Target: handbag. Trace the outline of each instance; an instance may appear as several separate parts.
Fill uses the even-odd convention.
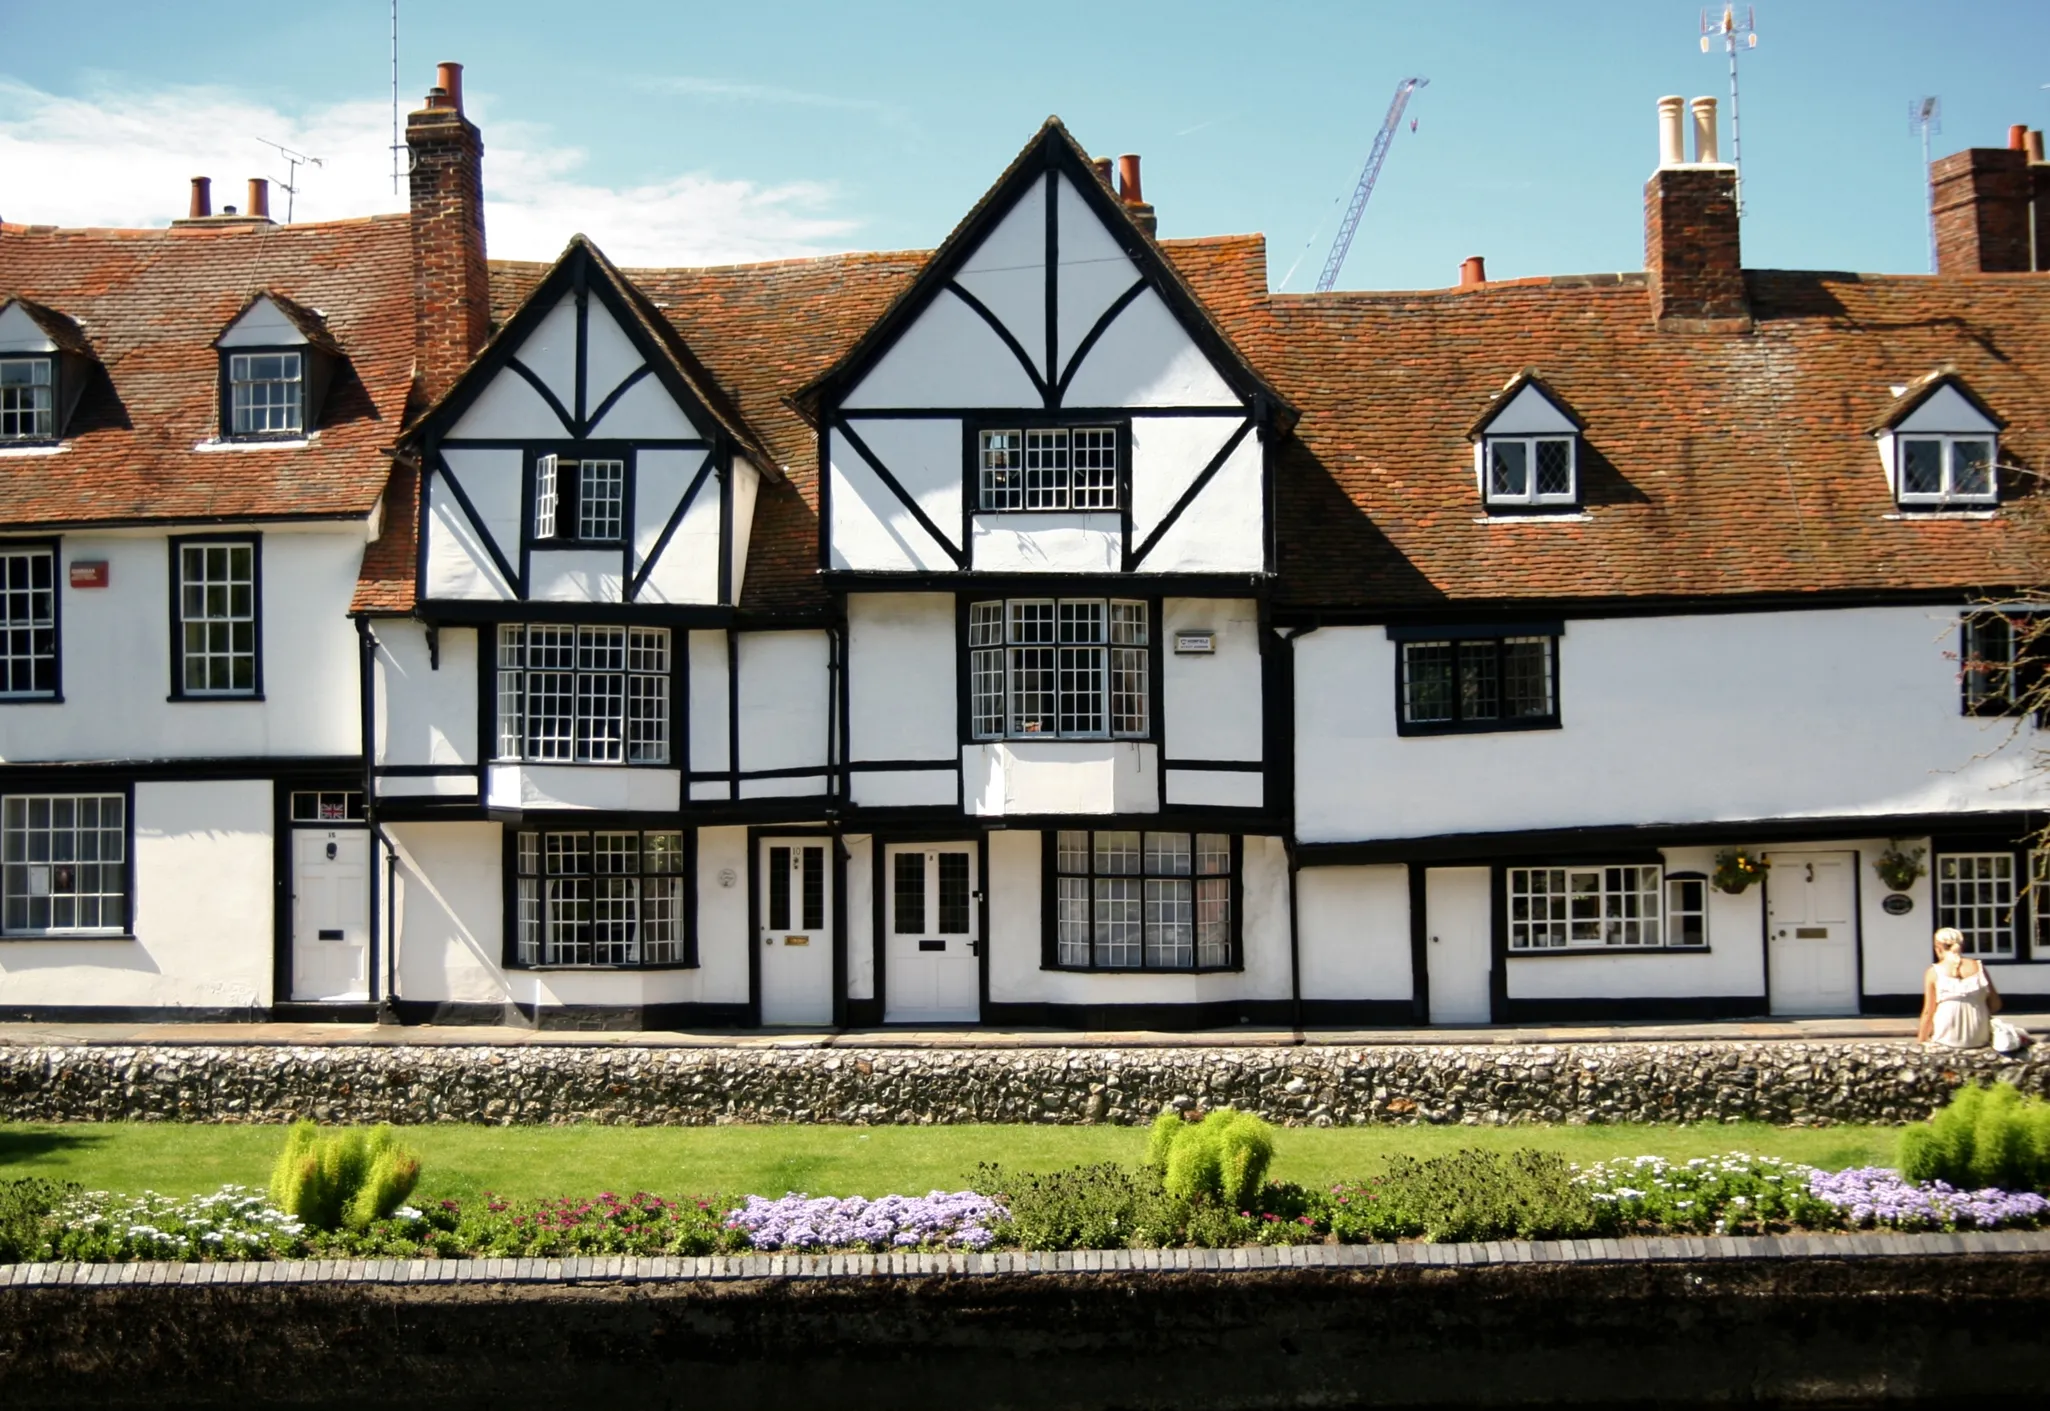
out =
[[[1997,1051],[2004,1054],[2017,1053],[2032,1042],[2031,1036],[2019,1026],[2005,1019],[1996,1017],[1991,1020],[1991,1046]]]

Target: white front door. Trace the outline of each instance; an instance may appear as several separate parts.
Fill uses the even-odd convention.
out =
[[[293,830],[292,1001],[363,1001],[369,999],[368,873],[370,849],[367,829],[300,827]]]
[[[1492,1019],[1490,987],[1492,911],[1490,892],[1492,872],[1486,867],[1429,868],[1425,887],[1430,1021],[1435,1024],[1486,1024]]]
[[[979,890],[975,848],[969,844],[904,844],[885,848],[886,926],[885,975],[885,1022],[973,1022],[979,1020],[979,949],[974,900]]]
[[[1848,852],[1774,852],[1768,856],[1771,864],[1765,885],[1771,1013],[1777,1014],[1833,1015],[1856,1014],[1859,1008],[1854,911],[1855,854]]]
[[[761,1022],[770,1025],[824,1025],[833,1022],[833,946],[829,928],[831,873],[827,839],[765,838],[760,841]]]

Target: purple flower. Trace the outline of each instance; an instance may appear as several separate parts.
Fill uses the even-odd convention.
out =
[[[1844,1211],[1853,1223],[1911,1228],[1991,1228],[2038,1225],[2050,1211],[2050,1200],[2032,1192],[2008,1192],[1993,1188],[1962,1192],[1944,1182],[1911,1183],[1890,1168],[1864,1167],[1833,1173],[1816,1172],[1810,1179],[1811,1192],[1818,1198]]]
[[[1009,1216],[998,1202],[973,1192],[932,1192],[924,1197],[887,1196],[872,1201],[861,1197],[833,1198],[792,1194],[776,1200],[749,1195],[741,1207],[728,1213],[727,1227],[744,1231],[755,1249],[907,1248],[923,1246],[985,1249],[993,1240],[988,1226]]]

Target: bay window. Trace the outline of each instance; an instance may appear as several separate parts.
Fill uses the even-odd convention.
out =
[[[691,965],[686,879],[688,854],[681,831],[594,830],[588,831],[520,831],[515,838],[516,903],[515,942],[517,963],[524,966],[633,967]]]
[[[1201,970],[1231,968],[1236,962],[1234,887],[1238,870],[1238,841],[1230,835],[1127,830],[1064,830],[1053,835],[1052,962],[1056,968],[1111,970]]]
[[[1145,738],[1150,729],[1150,605],[1134,601],[1048,598],[976,602],[969,606],[968,642],[971,730],[975,739],[1092,738]]]
[[[670,760],[672,647],[668,629],[560,624],[500,624],[496,674],[497,760],[543,763],[612,764],[665,764]]]

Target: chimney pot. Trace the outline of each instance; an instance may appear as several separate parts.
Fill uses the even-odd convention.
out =
[[[2025,140],[2025,150],[2031,163],[2041,163],[2045,161],[2044,133],[2040,130],[2029,130]]]
[[[1143,204],[1140,169],[1141,157],[1136,154],[1122,154],[1118,159],[1119,181],[1121,200],[1128,205]]]
[[[1112,173],[1113,159],[1109,157],[1101,156],[1092,159],[1092,165],[1098,178],[1106,189],[1115,190]]]
[[[1461,263],[1459,284],[1462,288],[1479,286],[1486,282],[1484,257],[1476,255],[1467,258]]]
[[[237,208],[232,205],[227,205],[222,207],[222,214],[225,216],[233,216],[238,214]]]
[[[2010,150],[2025,150],[2028,130],[2025,124],[2010,125],[2008,145]]]
[[[1692,101],[1695,159],[1696,164],[1719,165],[1719,150],[1717,116],[1717,99],[1713,97],[1697,97]]]
[[[196,176],[191,179],[191,189],[189,209],[189,218],[196,219],[205,218],[211,215],[210,178],[203,176]]]
[[[459,113],[463,112],[462,85],[462,64],[455,62],[443,62],[437,65],[437,85],[447,97],[446,105]]]
[[[1669,95],[1658,99],[1660,152],[1659,167],[1684,165],[1683,122],[1684,97],[1677,95]]]
[[[250,215],[258,219],[269,220],[270,216],[268,201],[268,180],[264,178],[250,178],[248,184],[248,198],[247,209]]]
[[[427,109],[432,110],[446,109],[452,106],[448,101],[447,90],[437,85],[429,88],[425,98],[425,105]]]

